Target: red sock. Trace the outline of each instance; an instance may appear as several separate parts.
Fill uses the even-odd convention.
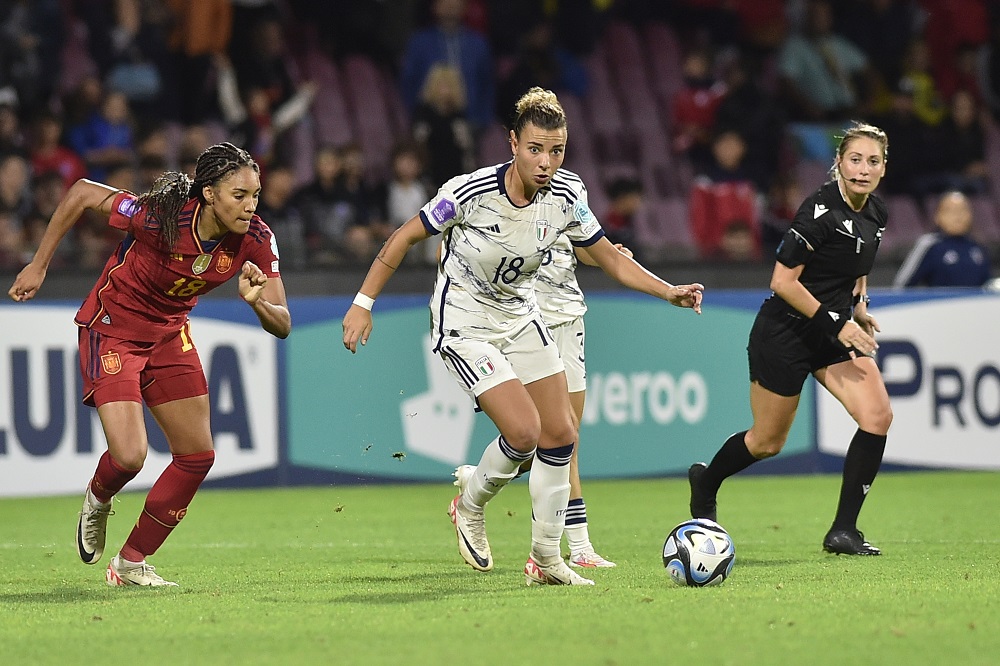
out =
[[[106,503],[130,481],[138,474],[140,470],[131,470],[123,467],[112,458],[109,452],[105,451],[100,459],[96,470],[90,484],[90,488],[95,497],[102,503]]]
[[[214,450],[181,456],[175,456],[148,493],[143,510],[120,553],[127,560],[137,562],[155,553],[186,513],[188,505],[213,464],[215,457]]]

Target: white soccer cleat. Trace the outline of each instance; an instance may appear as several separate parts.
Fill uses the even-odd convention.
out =
[[[533,557],[529,556],[524,568],[525,581],[528,586],[537,585],[595,585],[594,581],[581,576],[571,569],[561,560],[549,566],[543,567],[536,563]]]
[[[106,581],[109,586],[179,586],[175,583],[165,580],[155,572],[155,568],[144,561],[140,563],[132,564],[120,558],[120,556],[116,556],[111,559],[106,572]]]
[[[79,556],[84,563],[93,564],[100,560],[104,551],[106,540],[106,530],[108,517],[113,514],[111,501],[105,504],[98,501],[88,486],[79,518],[77,532],[77,543]]]
[[[482,571],[490,571],[493,567],[493,563],[489,544],[486,535],[484,513],[467,512],[461,505],[461,493],[452,500],[448,512],[456,530],[459,551],[464,560],[475,569]]]
[[[569,562],[570,566],[581,568],[608,568],[617,567],[616,563],[610,561],[604,558],[592,550],[578,552],[571,555]]]

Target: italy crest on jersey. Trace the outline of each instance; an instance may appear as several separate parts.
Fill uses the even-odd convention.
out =
[[[536,220],[536,237],[539,242],[545,241],[550,230],[550,226],[546,220]]]
[[[195,275],[199,275],[207,270],[211,262],[212,258],[212,254],[200,254],[194,261],[192,265],[192,271]]]

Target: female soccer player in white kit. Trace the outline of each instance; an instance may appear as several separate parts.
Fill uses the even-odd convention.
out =
[[[435,349],[456,379],[494,423],[501,434],[489,444],[469,482],[448,508],[456,529],[460,554],[471,567],[484,572],[493,568],[493,561],[485,530],[484,507],[516,473],[521,463],[535,455],[528,487],[532,502],[532,546],[524,573],[528,584],[594,584],[571,570],[560,557],[559,548],[569,496],[569,466],[577,436],[562,360],[540,313],[535,296],[535,278],[541,262],[561,234],[584,248],[604,271],[625,286],[700,312],[703,285],[671,285],[642,268],[610,243],[587,205],[586,188],[577,175],[561,169],[567,141],[567,119],[554,93],[534,87],[517,102],[514,126],[510,133],[513,160],[450,179],[419,212],[391,235],[374,261],[343,323],[345,347],[355,353],[359,339],[363,346],[372,332],[372,304],[413,244],[442,233],[443,251],[430,308]]]

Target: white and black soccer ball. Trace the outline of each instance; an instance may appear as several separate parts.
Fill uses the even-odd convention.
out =
[[[735,561],[735,546],[730,536],[722,526],[715,522],[707,519],[693,519],[681,523],[674,528],[667,537],[663,547],[663,565],[674,582],[680,586],[702,587],[720,584],[729,576]]]

